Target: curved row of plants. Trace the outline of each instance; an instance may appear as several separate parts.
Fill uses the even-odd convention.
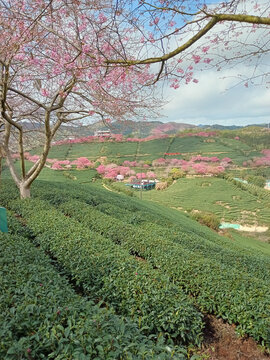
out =
[[[234,177],[230,174],[223,174],[222,177],[231,182],[237,187],[243,190],[245,190],[257,197],[264,200],[266,199],[270,201],[270,193],[269,191],[254,184],[250,184],[241,182],[234,179]]]
[[[142,238],[146,238],[150,232],[152,236],[158,237],[162,237],[179,244],[185,248],[203,256],[211,261],[214,257],[215,260],[237,268],[242,272],[247,272],[254,276],[264,280],[268,280],[270,276],[270,261],[267,256],[258,254],[251,251],[245,248],[235,245],[232,241],[220,236],[208,229],[204,229],[195,222],[183,216],[181,223],[176,225],[160,216],[147,212],[143,209],[139,209],[130,201],[128,203],[130,210],[126,210],[126,202],[118,197],[118,205],[108,202],[110,198],[105,202],[95,194],[95,198],[92,197],[91,191],[84,189],[81,193],[79,188],[69,189],[69,191],[52,192],[47,196],[46,187],[40,190],[38,195],[56,205],[66,201],[73,201],[74,198],[94,206],[93,210],[98,210],[103,213],[96,212],[96,220],[92,220],[96,227],[99,221],[102,221],[101,228],[104,224],[109,224],[114,220],[102,215],[102,213],[109,215],[118,221],[112,224],[119,229],[117,236],[126,236],[126,233],[137,233],[137,237]],[[127,223],[134,225],[139,225],[139,227],[133,227],[127,226]]]
[[[102,193],[93,195],[91,190],[83,188],[77,187],[73,189],[62,187],[62,190],[53,191],[48,195],[46,185],[43,189],[39,188],[38,195],[42,198],[57,206],[62,203],[76,199],[92,206],[92,210],[100,210],[94,213],[96,217],[95,223],[102,221],[107,225],[114,219],[119,221],[115,223],[118,229],[124,229],[116,234],[119,236],[126,236],[126,233],[132,233],[136,232],[137,237],[143,238],[147,237],[150,232],[152,236],[165,238],[205,257],[217,261],[225,263],[228,265],[237,267],[242,272],[247,272],[261,279],[268,280],[270,276],[270,262],[269,257],[262,255],[253,252],[246,248],[240,247],[232,242],[231,240],[220,236],[207,228],[201,226],[185,216],[182,216],[181,222],[176,225],[163,217],[159,216],[155,213],[151,213],[145,209],[137,207],[136,202],[127,200],[123,197],[117,197],[117,203],[112,201],[114,194],[106,194],[106,201],[101,197]],[[139,225],[139,227],[131,227],[126,225]],[[102,213],[114,218],[104,217]]]
[[[247,249],[241,248],[231,241],[229,246],[227,239],[220,237],[213,239],[203,238],[195,234],[188,234],[180,230],[180,227],[174,226],[170,226],[170,228],[165,228],[157,224],[149,223],[143,223],[141,227],[140,231],[147,233],[151,233],[152,236],[159,237],[163,237],[197,254],[201,255],[210,261],[220,262],[236,269],[242,273],[246,273],[267,283],[269,282],[270,274],[270,261],[269,257],[262,254],[256,254],[256,255]]]
[[[53,359],[57,360],[78,359],[158,359],[162,360],[174,358],[179,359],[185,359],[185,353],[172,347],[168,348],[161,337],[156,343],[145,336],[131,320],[117,315],[108,307],[102,308],[76,294],[69,285],[67,280],[57,272],[43,252],[32,245],[29,240],[19,235],[0,234],[0,356],[3,360],[26,359]],[[15,231],[24,232],[17,225]],[[10,217],[9,224],[13,223]]]
[[[130,255],[127,250],[120,247],[113,242],[90,230],[75,220],[67,217],[44,201],[34,199],[27,201],[14,200],[10,202],[10,207],[27,221],[27,225],[36,237],[35,241],[46,251],[49,251],[72,277],[75,282],[83,287],[85,293],[94,300],[103,300],[112,306],[118,313],[132,318],[147,335],[152,334],[156,337],[165,335],[169,339],[176,339],[177,343],[184,345],[191,344],[200,345],[203,324],[201,314],[197,311],[191,301],[178,286],[171,283],[169,277],[158,270],[154,270],[152,266],[146,262],[140,261]],[[168,339],[168,344],[173,343]]]
[[[113,218],[102,214],[85,203],[73,200],[60,206],[64,213],[77,219],[84,225],[121,245],[131,253],[140,256],[169,276],[178,285],[184,288],[195,297],[195,301],[201,310],[216,314],[231,323],[235,323],[240,334],[248,334],[252,336],[263,344],[269,346],[270,312],[270,292],[266,277],[262,272],[262,269],[258,268],[258,277],[254,276],[256,271],[250,274],[247,260],[244,271],[241,270],[241,261],[237,265],[238,259],[232,266],[230,258],[224,250],[224,259],[216,260],[207,256],[207,247],[204,251],[196,252],[195,247],[191,245],[189,249],[162,237],[155,236],[149,231],[142,231]]]
[[[169,209],[165,213],[163,208],[152,202],[145,204],[137,199],[129,199],[128,197],[106,192],[104,193],[103,189],[97,189],[75,187],[70,190],[70,186],[64,197],[58,192],[58,200],[56,197],[57,192],[53,192],[50,197],[50,202],[56,205],[74,198],[87,203],[93,206],[98,210],[117,219],[119,219],[127,224],[138,225],[146,230],[151,232],[155,231],[155,234],[180,243],[189,247],[192,241],[195,250],[203,247],[205,256],[211,257],[219,257],[223,260],[225,248],[227,251],[227,255],[232,262],[237,262],[243,271],[242,263],[247,263],[250,271],[255,270],[257,274],[258,265],[263,271],[265,277],[265,271],[270,272],[270,262],[269,257],[262,252],[253,250],[240,244],[236,243],[227,237],[221,236],[207,227],[200,225],[197,221],[193,221],[188,214]],[[44,199],[49,198],[44,189],[38,194]],[[222,249],[222,254],[219,254],[220,248]]]

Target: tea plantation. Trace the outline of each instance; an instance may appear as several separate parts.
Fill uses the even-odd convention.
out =
[[[8,209],[9,234],[0,233],[0,359],[112,360],[153,359],[161,360],[170,359],[205,359],[199,355],[207,325],[206,318],[210,314],[232,325],[239,336],[252,337],[269,355],[270,346],[270,244],[232,231],[223,236],[192,219],[192,213],[209,212],[223,221],[270,226],[270,192],[251,183],[238,183],[233,177],[241,177],[245,171],[256,177],[262,171],[268,176],[270,168],[243,167],[244,160],[251,162],[262,153],[250,141],[242,142],[224,132],[224,136],[212,136],[208,138],[193,135],[175,136],[147,141],[71,143],[52,146],[49,156],[51,160],[68,160],[68,166],[54,171],[48,163],[31,187],[31,199],[21,200],[7,168],[3,168],[1,178],[0,205]],[[130,190],[122,183],[103,182],[95,169],[99,164],[115,162],[115,166],[128,160],[136,163],[130,173],[154,170],[159,178],[163,175],[165,166],[153,167],[152,161],[160,158],[167,167],[175,156],[179,159],[187,162],[197,156],[230,160],[223,173],[212,177],[188,173],[172,182],[163,190],[141,191]],[[80,171],[72,161],[85,156],[92,162],[89,168]],[[28,169],[33,164],[28,159],[25,163]],[[31,155],[38,154],[38,149],[33,149]],[[20,166],[17,160],[15,168]]]
[[[234,183],[223,178],[212,177],[212,178],[199,177],[197,178],[184,178],[180,179],[174,184],[161,192],[148,192],[143,195],[144,199],[157,201],[164,205],[177,208],[180,207],[190,212],[194,209],[205,212],[209,211],[215,214],[224,221],[246,224],[261,224],[270,225],[270,193],[263,189],[256,187],[256,196],[252,190],[252,186],[242,185],[241,189]],[[258,192],[261,192],[261,197],[258,197]]]
[[[193,154],[200,154],[204,156],[217,156],[221,158],[229,157],[238,165],[242,165],[243,161],[247,160],[260,155],[259,151],[255,150],[250,146],[240,141],[233,139],[228,139],[218,136],[212,138],[211,142],[204,138],[195,136],[185,137],[172,136],[172,137],[158,139],[142,142],[105,142],[101,143],[95,142],[76,144],[72,143],[52,146],[49,155],[50,158],[67,159],[72,160],[80,156],[85,156],[91,160],[95,160],[100,157],[105,156],[110,160],[123,162],[124,160],[128,160],[132,161],[137,160],[152,161],[157,158],[164,157],[166,153],[171,153],[180,152],[184,158]],[[37,155],[43,149],[34,149],[30,152]]]
[[[270,258],[265,252],[222,237],[176,210],[166,209],[160,205],[109,192],[94,184],[81,185],[62,175],[61,182],[54,182],[37,180],[32,187],[32,199],[21,201],[13,184],[5,179],[1,187],[0,203],[9,210],[9,234],[0,236],[1,309],[0,334],[0,359],[183,359],[192,358],[192,350],[199,348],[203,339],[204,313],[212,314],[236,325],[236,331],[241,335],[248,335],[264,346],[270,348]]]

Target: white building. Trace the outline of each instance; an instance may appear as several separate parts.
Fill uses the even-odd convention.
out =
[[[101,137],[111,137],[111,131],[109,130],[97,130],[99,131],[95,131],[94,136]]]

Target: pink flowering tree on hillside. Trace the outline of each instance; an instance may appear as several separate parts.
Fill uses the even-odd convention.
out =
[[[260,152],[264,155],[261,158],[257,157],[252,160],[247,161],[242,164],[245,166],[249,165],[250,166],[261,167],[266,166],[270,166],[270,149],[265,149]]]
[[[70,163],[72,165],[76,165],[77,169],[77,170],[81,170],[89,167],[93,167],[94,165],[95,164],[88,159],[89,158],[84,157],[80,157]]]
[[[65,0],[16,0],[12,1],[4,0],[0,4],[0,27],[1,31],[0,44],[1,51],[0,58],[0,100],[1,108],[0,123],[1,127],[0,140],[1,156],[5,156],[13,179],[19,189],[22,198],[30,197],[30,186],[44,167],[53,138],[62,124],[98,118],[109,123],[112,117],[123,121],[127,115],[130,119],[142,117],[158,104],[152,96],[152,88],[144,86],[153,80],[149,66],[108,66],[107,59],[132,57],[138,44],[127,29],[121,29],[122,34],[118,33],[119,22],[111,22],[115,14],[106,2],[101,6],[89,1],[66,2]],[[43,150],[30,169],[26,171],[24,154],[29,128],[34,138],[39,137]],[[14,143],[11,137],[16,138],[20,156],[21,168],[20,174],[15,168],[11,150]],[[82,162],[78,166],[83,167],[86,165]]]

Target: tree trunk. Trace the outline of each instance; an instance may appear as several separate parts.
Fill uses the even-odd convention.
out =
[[[25,185],[24,183],[21,183],[19,187],[20,193],[21,200],[22,199],[30,198],[30,187]]]

